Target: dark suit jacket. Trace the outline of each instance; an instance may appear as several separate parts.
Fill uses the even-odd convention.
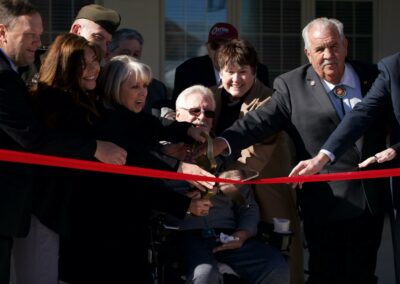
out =
[[[234,151],[248,146],[264,139],[284,129],[292,138],[296,148],[296,157],[298,161],[315,156],[319,151],[324,142],[339,124],[340,120],[318,76],[311,66],[307,64],[280,76],[274,82],[275,91],[270,102],[249,113],[222,134],[229,142]],[[323,183],[306,183],[299,194],[301,209],[304,216],[311,222],[322,222],[327,219],[351,218],[362,213],[367,205],[367,197],[372,212],[377,214],[382,212],[383,197],[380,193],[387,184],[380,180],[368,180],[364,181],[354,180]],[[354,145],[340,158],[334,164],[327,167],[323,172],[339,172],[356,170],[359,162],[385,146],[385,129],[382,125],[382,121],[377,120],[364,135],[364,141],[362,153]],[[363,94],[365,94],[377,75],[377,70],[374,66],[358,63],[350,62],[360,79]]]
[[[0,52],[0,148],[21,151],[40,151],[48,154],[61,155],[70,155],[83,158],[94,155],[95,149],[95,140],[88,141],[79,139],[71,140],[54,133],[49,133],[37,121],[34,115],[28,99],[28,92],[24,82],[16,72],[11,67],[9,62],[2,52]],[[0,178],[1,182],[0,197],[0,235],[7,236],[24,236],[28,233],[31,212],[32,178],[31,168],[24,165],[0,162]]]
[[[400,149],[400,134],[399,130],[400,116],[400,53],[396,53],[381,60],[378,64],[380,73],[366,96],[346,117],[332,134],[323,146],[323,148],[328,150],[337,156],[341,156],[351,145],[377,121],[381,121],[383,117],[388,119],[391,126],[391,143],[397,143],[391,146],[399,153]],[[400,197],[399,188],[393,186],[393,190],[392,201],[394,206],[398,211],[400,208]],[[398,159],[390,163],[385,163],[383,167],[398,167],[399,163]],[[394,182],[396,184],[399,182],[397,178]],[[381,128],[386,127],[383,122]],[[383,151],[383,147],[376,152]]]
[[[154,78],[153,78],[148,87],[148,94],[146,98],[145,106],[142,111],[147,113],[152,114],[157,117],[160,117],[161,108],[165,106],[170,107],[172,106],[171,101],[168,97],[167,93],[167,89],[164,83]],[[171,107],[174,108],[174,106]]]
[[[381,60],[378,64],[380,73],[363,101],[356,105],[353,110],[349,113],[336,130],[330,137],[322,147],[328,150],[338,156],[342,155],[344,151],[354,143],[370,126],[378,118],[388,116],[388,112],[393,112],[398,123],[400,123],[400,52]],[[400,150],[399,145],[395,145],[396,150]],[[397,130],[399,125],[394,125]]]
[[[211,87],[216,85],[220,82],[216,82],[213,63],[208,55],[198,57],[190,58],[177,67],[175,74],[174,87],[172,98],[174,103],[179,94],[185,89],[193,85],[199,84],[203,85],[207,87]],[[264,85],[269,86],[269,74],[267,66],[258,62],[257,67],[257,77]]]
[[[329,150],[337,156],[341,156],[352,144],[360,136],[371,127],[374,122],[382,117],[388,116],[391,123],[391,142],[396,144],[391,146],[399,153],[400,149],[400,133],[399,129],[400,117],[400,53],[396,53],[381,60],[378,64],[380,73],[363,101],[357,104],[353,110],[345,117],[338,127],[332,134],[323,146],[323,148]],[[398,273],[400,270],[400,262],[399,258],[400,254],[400,222],[399,218],[400,202],[400,179],[395,177],[392,181],[392,193],[388,208],[391,220],[392,232],[393,246],[395,261],[396,283],[400,283],[400,277]],[[383,167],[399,167],[399,158],[390,163],[385,163]],[[383,150],[383,147],[376,152]]]

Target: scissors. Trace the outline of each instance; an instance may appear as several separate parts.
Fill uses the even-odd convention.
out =
[[[207,148],[206,155],[201,157],[196,161],[199,166],[213,174],[217,176],[221,178],[227,179],[247,181],[257,177],[259,173],[258,172],[248,168],[235,169],[221,172],[217,175],[217,163],[214,157],[213,146],[213,140],[210,135],[206,133],[202,133],[203,137],[205,137],[207,141]],[[206,189],[203,191],[201,191],[201,198],[209,200],[220,191],[225,195],[237,202],[241,205],[247,207],[248,205],[245,199],[238,189],[243,185],[238,184],[222,183],[223,184],[216,183],[212,189]]]

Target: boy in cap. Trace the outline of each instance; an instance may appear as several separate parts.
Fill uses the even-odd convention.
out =
[[[78,13],[75,19],[70,28],[70,32],[81,36],[85,38],[89,41],[97,45],[101,48],[104,57],[106,57],[108,50],[107,46],[112,41],[112,35],[120,25],[121,18],[118,12],[112,9],[106,8],[100,5],[96,4],[91,4],[82,7]]]
[[[221,22],[215,24],[210,28],[208,38],[206,45],[208,54],[203,56],[191,58],[187,60],[177,67],[175,74],[174,88],[172,98],[174,103],[179,94],[186,88],[196,84],[200,84],[210,88],[220,83],[219,73],[214,62],[214,55],[221,45],[230,40],[239,38],[237,29],[232,24]],[[264,85],[269,86],[269,80],[268,69],[266,65],[259,63],[257,65],[257,77]]]

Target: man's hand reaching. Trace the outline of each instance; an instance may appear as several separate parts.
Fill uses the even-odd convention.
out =
[[[300,161],[292,170],[289,175],[289,177],[301,176],[305,176],[310,175],[317,173],[330,161],[329,157],[325,154],[321,152],[318,155],[313,158],[308,160]],[[297,187],[302,188],[303,182],[299,182],[297,183],[292,183],[292,187],[295,188]]]

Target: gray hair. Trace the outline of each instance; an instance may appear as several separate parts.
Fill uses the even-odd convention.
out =
[[[194,85],[192,86],[187,88],[180,93],[176,100],[176,109],[181,108],[187,108],[186,104],[189,99],[190,101],[190,96],[195,93],[201,94],[202,97],[209,100],[211,103],[212,110],[215,110],[216,106],[214,96],[210,89],[202,85]]]
[[[113,109],[115,105],[121,104],[120,91],[121,84],[126,80],[133,74],[136,76],[136,80],[141,80],[146,86],[150,83],[152,79],[152,75],[151,68],[147,65],[141,62],[135,58],[130,56],[124,55],[120,55],[112,58],[104,67],[99,79],[99,86],[103,93],[103,103],[105,107]]]
[[[304,41],[304,48],[307,49],[310,47],[309,38],[309,31],[312,27],[317,26],[319,26],[325,28],[330,27],[334,27],[337,31],[338,32],[341,39],[344,40],[345,38],[344,32],[343,25],[339,20],[332,18],[320,17],[322,18],[317,18],[307,24],[304,28],[302,32],[302,36]]]
[[[108,48],[109,52],[113,52],[114,51],[119,47],[119,43],[124,40],[130,40],[134,39],[138,41],[141,47],[142,45],[143,47],[144,41],[142,34],[136,30],[132,29],[124,28],[118,30],[113,34],[112,41],[109,45]]]

